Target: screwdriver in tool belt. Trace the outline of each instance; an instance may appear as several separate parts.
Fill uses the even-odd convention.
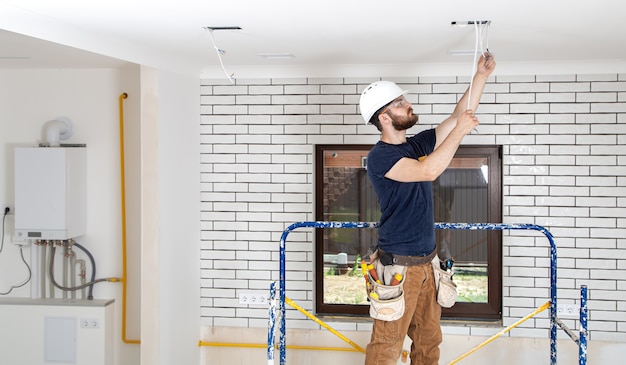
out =
[[[370,286],[370,284],[367,272],[367,265],[365,260],[362,260],[361,264],[361,268],[366,282],[366,286],[368,290]]]
[[[376,283],[381,284],[381,282],[379,279],[376,271],[373,264],[369,264],[368,263],[367,268],[372,278]]]
[[[390,284],[392,286],[398,285],[402,280],[403,276],[401,275],[403,274],[397,273],[393,276],[393,278]]]

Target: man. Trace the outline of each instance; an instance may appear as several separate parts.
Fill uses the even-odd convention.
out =
[[[379,261],[375,264],[407,266],[403,284],[405,309],[401,318],[390,321],[375,319],[370,342],[367,347],[365,365],[397,364],[406,334],[413,340],[411,348],[411,365],[429,365],[438,364],[439,348],[442,338],[440,323],[441,308],[436,299],[436,289],[431,261],[436,254],[432,184],[449,165],[465,135],[469,134],[479,123],[473,111],[477,108],[486,82],[495,67],[495,60],[488,54],[480,57],[471,85],[459,101],[452,114],[436,127],[407,138],[406,130],[418,123],[418,116],[413,113],[412,105],[405,99],[405,92],[392,82],[382,81],[372,83],[363,91],[360,101],[361,113],[366,122],[374,124],[381,133],[380,141],[370,151],[367,161],[367,172],[377,196],[381,209],[378,249],[372,258]]]

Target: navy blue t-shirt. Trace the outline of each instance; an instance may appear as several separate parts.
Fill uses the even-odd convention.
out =
[[[419,159],[433,152],[436,142],[435,129],[430,129],[408,138],[406,143],[395,145],[379,141],[368,154],[367,163],[367,170],[368,176],[376,193],[381,210],[381,216],[378,232],[378,244],[383,251],[398,255],[413,256],[422,256],[430,254],[436,247],[435,239],[432,182],[400,182],[389,179],[384,176],[401,158],[405,157]]]

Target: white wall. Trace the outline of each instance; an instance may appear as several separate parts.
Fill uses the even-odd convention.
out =
[[[200,221],[200,182],[199,178],[200,162],[199,84],[199,80],[195,78],[159,72],[159,151],[160,185],[159,198],[161,203],[159,213],[160,254],[159,291],[160,312],[159,317],[161,335],[159,344],[161,364],[199,364],[199,350],[197,344],[200,338],[199,320],[200,316],[200,272],[199,249]]]
[[[11,202],[13,198],[13,148],[18,145],[36,145],[41,139],[42,125],[60,114],[68,117],[74,122],[74,135],[66,143],[86,143],[88,168],[87,175],[88,196],[87,209],[87,235],[75,238],[95,256],[98,277],[120,277],[122,273],[121,256],[121,242],[118,97],[123,91],[119,70],[110,69],[76,70],[56,69],[52,70],[0,70],[0,89],[2,106],[0,112],[2,155],[0,159],[2,188],[0,200]],[[6,250],[0,256],[8,264],[2,265],[0,282],[3,287],[22,279],[24,272],[12,241],[12,220],[8,219],[5,241]],[[120,339],[121,287],[119,283],[97,284],[93,292],[96,298],[112,298],[116,300],[115,305],[116,321],[115,338]],[[115,363],[132,364],[138,355],[137,348],[126,352],[131,361],[125,362],[118,358]],[[30,297],[29,286],[13,292],[10,296]],[[129,276],[139,276],[139,271],[130,267]],[[116,349],[126,348],[116,341]],[[137,321],[131,319],[131,327]]]
[[[98,267],[98,277],[119,276],[121,269],[119,257],[120,225],[119,216],[119,172],[117,99],[120,87],[119,72],[112,70],[0,70],[1,115],[0,120],[2,131],[0,135],[2,146],[0,164],[2,187],[0,200],[11,203],[13,199],[13,147],[18,146],[36,146],[41,140],[42,125],[60,114],[68,117],[74,122],[74,135],[67,143],[83,143],[87,144],[88,177],[88,201],[87,234],[76,239],[91,251],[99,261],[108,263]],[[6,286],[16,281],[12,275],[20,270],[20,264],[14,256],[9,262],[9,270],[0,277],[1,286]],[[12,244],[12,216],[8,217],[5,244],[8,251],[2,253],[3,259],[14,254],[15,248]],[[94,292],[100,297],[113,297],[117,290],[117,284],[101,284]],[[30,291],[26,288],[12,294],[29,297]]]
[[[115,365],[139,364],[142,357],[151,364],[198,363],[199,315],[199,280],[197,255],[199,230],[198,185],[199,92],[197,79],[145,69],[130,65],[122,69],[96,69],[0,70],[0,202],[13,204],[13,147],[23,145],[35,145],[40,142],[44,123],[58,116],[67,116],[74,121],[74,136],[66,143],[83,143],[87,144],[88,176],[87,235],[75,239],[93,253],[97,264],[97,277],[122,277],[122,242],[119,136],[119,95],[125,91],[129,96],[124,102],[125,111],[128,254],[128,283],[127,340],[140,340],[142,336],[140,316],[148,316],[144,326],[154,323],[159,331],[155,333],[143,333],[149,346],[123,343],[121,339],[122,287],[120,283],[97,284],[94,291],[95,298],[114,298]],[[0,254],[0,293],[26,278],[26,270],[20,260],[19,251],[12,243],[13,216],[7,218],[4,250]],[[152,104],[146,104],[147,87],[140,85],[146,74],[153,86]],[[157,144],[145,143],[146,131],[141,124],[148,119]],[[28,285],[13,291],[8,297],[30,297],[30,289]],[[138,294],[149,285],[154,288],[146,294],[156,296],[156,300],[142,300]],[[159,198],[145,203],[145,192],[156,194]],[[153,212],[142,217],[141,208],[151,207]],[[145,244],[145,229],[155,234]],[[165,224],[155,225],[151,219],[156,215]],[[28,262],[31,255],[28,248],[25,252]],[[146,161],[151,164],[150,170],[145,167]]]

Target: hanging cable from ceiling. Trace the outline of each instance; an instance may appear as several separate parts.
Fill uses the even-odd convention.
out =
[[[488,28],[490,24],[490,21],[471,21],[467,24],[473,24],[475,29],[475,38],[474,59],[472,65],[472,70],[470,76],[470,84],[468,97],[467,102],[467,109],[470,109],[471,96],[471,92],[473,83],[473,76],[476,71],[477,63],[479,55],[489,58],[491,54],[490,53],[488,47]]]
[[[471,109],[471,95],[473,84],[473,76],[476,71],[479,54],[487,59],[491,56],[488,47],[488,28],[490,24],[490,21],[469,21],[468,24],[473,24],[475,29],[475,38],[474,57],[472,65],[472,70],[470,74],[470,83],[468,91],[467,105],[467,109]],[[477,128],[474,128],[472,133],[478,133]]]
[[[231,30],[242,29],[239,27],[205,27],[206,30],[209,30],[210,37],[212,41],[214,48],[216,52],[222,69],[231,83],[235,83],[234,73],[229,74],[226,68],[222,59],[222,56],[226,54],[226,51],[218,47],[216,43],[215,39],[213,35],[214,30],[224,30],[228,29]]]

